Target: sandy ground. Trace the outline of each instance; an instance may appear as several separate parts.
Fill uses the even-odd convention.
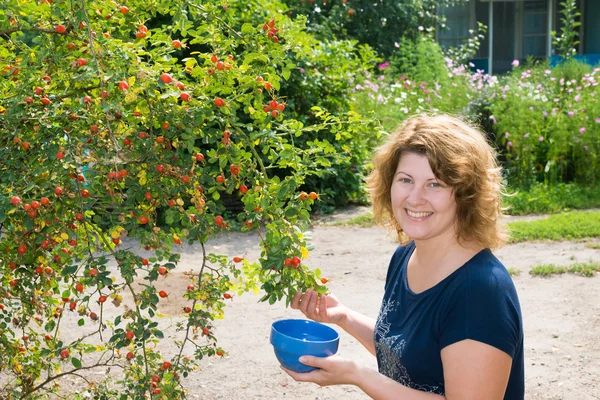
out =
[[[545,278],[533,277],[528,273],[532,266],[544,263],[567,264],[600,259],[600,251],[585,247],[586,242],[536,242],[509,245],[495,253],[507,266],[522,271],[514,279],[520,298],[524,321],[525,339],[526,399],[579,400],[600,398],[600,275],[590,278],[568,275]],[[355,400],[368,398],[360,390],[351,386],[320,387],[309,383],[297,383],[280,369],[269,341],[271,322],[284,318],[304,318],[300,312],[285,308],[284,302],[274,304],[258,303],[259,297],[250,293],[234,298],[226,309],[225,319],[218,321],[214,330],[219,343],[227,352],[226,357],[206,359],[199,370],[184,381],[191,399],[215,400],[220,399],[338,399]],[[364,208],[355,208],[317,221],[312,231],[314,248],[306,262],[312,268],[319,267],[330,280],[330,291],[349,307],[373,317],[378,314],[388,262],[397,244],[380,228],[357,228],[329,225],[331,221],[342,220],[363,212]],[[162,304],[161,312],[177,316],[186,301],[181,296],[190,280],[183,271],[200,270],[200,246],[187,246],[177,269],[158,282],[158,287],[170,293],[169,299]],[[258,236],[250,233],[234,233],[216,238],[207,249],[218,254],[239,255],[255,260],[260,253]],[[340,355],[376,369],[376,359],[342,329],[336,329],[340,332]],[[102,377],[106,371],[91,371],[89,377],[93,379]],[[175,347],[166,345],[159,350],[165,355],[173,352]],[[104,309],[109,313],[120,311],[110,305]],[[587,242],[600,243],[599,238]],[[170,321],[165,320],[160,325],[168,325]],[[77,382],[65,382],[67,387]]]

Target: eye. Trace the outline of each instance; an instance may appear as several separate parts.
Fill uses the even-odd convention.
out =
[[[397,180],[401,183],[405,183],[407,184],[411,183],[411,179],[410,178],[402,177]]]
[[[437,182],[433,182],[429,185],[431,185],[431,187],[436,188],[440,188],[443,186],[439,183]]]

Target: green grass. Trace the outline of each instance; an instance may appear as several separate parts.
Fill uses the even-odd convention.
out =
[[[600,272],[600,263],[592,262],[587,263],[575,263],[568,267],[551,264],[539,265],[534,267],[530,270],[530,274],[534,276],[541,276],[545,277],[553,275],[568,273],[576,274],[588,277],[592,277],[598,272]]]
[[[371,227],[374,225],[374,221],[372,213],[368,212],[368,213],[361,215],[345,221],[339,221],[332,224],[338,226],[352,226],[365,228],[367,227]]]
[[[600,243],[592,243],[590,244],[586,244],[585,248],[586,247],[587,248],[600,250]]]
[[[552,215],[547,218],[534,221],[522,221],[509,223],[508,225],[510,232],[510,243],[516,243],[525,241],[540,240],[554,240],[552,241],[582,239],[587,238],[600,237],[600,212],[596,211],[589,211],[585,212],[579,211]]]
[[[520,269],[516,269],[511,267],[512,268],[507,268],[507,270],[510,276],[516,276],[520,275],[521,271]]]

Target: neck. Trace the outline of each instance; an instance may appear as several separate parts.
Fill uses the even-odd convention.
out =
[[[415,253],[416,261],[420,268],[438,268],[442,260],[448,255],[458,250],[462,247],[455,238],[444,238],[444,240],[427,240],[415,241],[415,247],[416,245]]]
[[[423,240],[415,240],[416,249],[415,250],[415,261],[419,268],[428,269],[438,269],[443,265],[447,264],[452,265],[452,260],[456,259],[460,260],[464,258],[469,258],[474,254],[481,250],[481,246],[471,241],[462,241],[459,243],[454,230],[449,230],[444,234],[435,238]]]

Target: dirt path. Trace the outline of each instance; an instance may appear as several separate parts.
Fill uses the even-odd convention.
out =
[[[586,248],[583,242],[539,242],[510,245],[495,253],[507,266],[522,271],[514,279],[520,298],[524,318],[526,377],[526,399],[579,400],[600,399],[600,275],[591,278],[569,275],[546,278],[532,277],[528,272],[533,265],[544,263],[568,265],[574,262],[600,259],[600,250]],[[226,309],[225,319],[217,322],[215,333],[228,355],[223,358],[211,358],[203,362],[202,369],[184,380],[192,399],[214,400],[219,399],[286,399],[355,400],[368,398],[359,390],[350,386],[319,387],[313,384],[297,383],[280,370],[269,341],[270,326],[273,321],[283,318],[303,318],[299,312],[286,308],[283,302],[273,304],[257,303],[258,296],[247,294],[234,298]],[[319,220],[312,231],[314,248],[306,262],[313,268],[319,267],[330,280],[331,291],[348,306],[360,312],[375,317],[379,309],[387,266],[396,245],[383,229],[323,225],[336,219],[345,219],[365,210],[354,209]],[[178,315],[185,303],[181,296],[190,280],[183,271],[200,269],[200,246],[185,247],[179,269],[159,282],[158,287],[170,293],[169,300],[161,304],[164,314]],[[258,238],[255,234],[232,233],[212,241],[208,251],[233,256],[239,254],[254,260],[259,257]],[[338,329],[341,338],[339,354],[376,369],[376,360],[350,336]],[[174,352],[174,347],[165,346],[159,349],[165,356]],[[166,318],[160,325],[170,324]],[[97,371],[99,379],[105,371]],[[105,312],[111,312],[111,307],[106,307]]]
[[[543,263],[570,264],[574,261],[600,260],[600,251],[586,248],[584,243],[562,242],[526,243],[507,246],[496,253],[506,266],[521,270],[520,275],[514,278],[519,294],[524,317],[526,370],[526,399],[600,399],[600,276],[589,278],[570,275],[547,278],[532,277],[529,273],[531,266]],[[257,298],[249,294],[235,299],[218,328],[219,343],[228,350],[229,356],[222,360],[210,360],[190,383],[191,398],[210,400],[215,399],[283,399],[287,398],[310,399],[366,399],[365,395],[354,387],[344,386],[321,388],[312,384],[296,383],[279,369],[269,341],[270,324],[277,319],[303,317],[299,312],[285,308],[284,304],[269,305],[256,302]],[[368,315],[376,316],[379,309],[387,265],[396,245],[381,228],[353,228],[341,226],[316,226],[313,232],[314,249],[306,262],[313,267],[319,267],[331,280],[331,289],[346,305]],[[259,242],[253,235],[236,235],[220,239],[215,249],[232,255],[246,253],[249,258],[258,256],[255,245]],[[350,358],[376,369],[375,359],[351,337],[338,329],[341,336],[339,355]],[[349,215],[338,214],[337,219],[352,216],[352,210]],[[183,264],[194,261],[190,257]]]

